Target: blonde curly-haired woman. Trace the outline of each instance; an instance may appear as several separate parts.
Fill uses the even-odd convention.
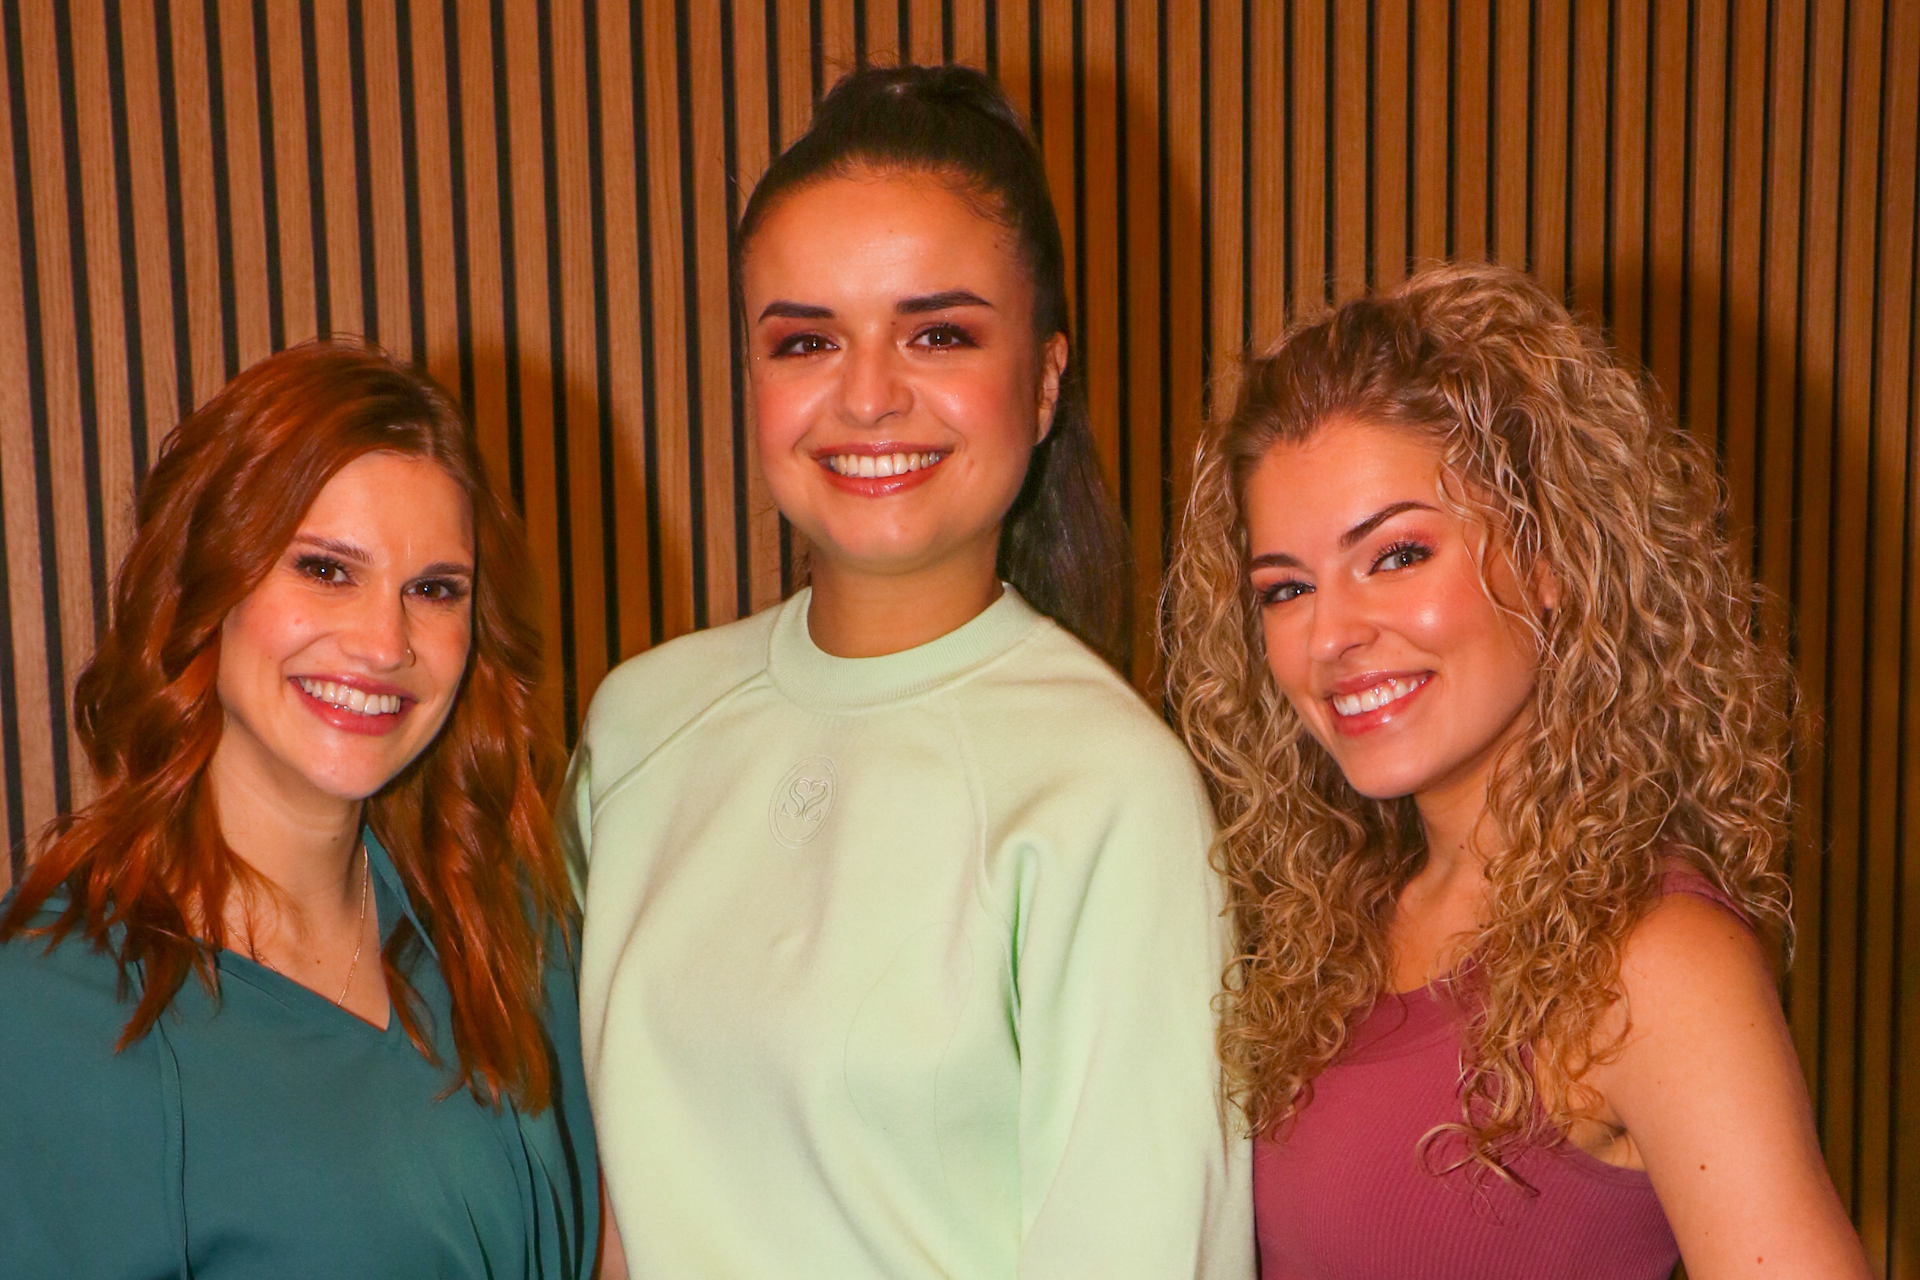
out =
[[[1692,1277],[1866,1275],[1865,1260],[1827,1177],[1763,940],[1784,939],[1789,681],[1780,662],[1752,638],[1754,591],[1720,531],[1719,487],[1710,454],[1661,417],[1633,376],[1536,284],[1499,267],[1438,267],[1300,328],[1247,368],[1235,412],[1205,440],[1169,591],[1173,704],[1216,799],[1242,951],[1229,975],[1222,1054],[1256,1144],[1255,1204],[1265,1278],[1414,1276],[1665,1277],[1682,1255]]]

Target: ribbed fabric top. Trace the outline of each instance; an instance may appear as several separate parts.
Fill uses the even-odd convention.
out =
[[[884,705],[933,690],[1005,654],[1034,631],[1044,618],[1015,591],[1006,587],[997,601],[971,620],[943,636],[908,650],[878,657],[845,658],[826,653],[814,643],[808,627],[811,589],[801,590],[779,608],[768,642],[768,674],[781,691],[797,703],[817,711],[852,711]]]
[[[1440,1173],[1458,1160],[1464,1142],[1453,1134],[1422,1144],[1428,1133],[1460,1119],[1462,1011],[1444,991],[1432,988],[1383,996],[1356,1029],[1348,1052],[1315,1080],[1312,1100],[1289,1126],[1256,1142],[1254,1177],[1257,1227],[1264,1280],[1398,1280],[1419,1277],[1555,1280],[1665,1280],[1679,1258],[1676,1242],[1646,1173],[1611,1166],[1568,1143],[1526,1150],[1510,1166],[1525,1188],[1469,1164]],[[1670,871],[1663,891],[1695,893],[1739,914],[1722,894],[1696,871]]]

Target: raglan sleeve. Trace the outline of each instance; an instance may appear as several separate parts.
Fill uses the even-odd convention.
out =
[[[585,734],[571,757],[554,814],[556,835],[576,901],[584,904],[592,833],[591,751]]]
[[[1089,822],[1075,849],[1035,847],[1021,863],[1015,943],[1016,1000],[1021,1079],[1020,1158],[1022,1229],[1019,1274],[1023,1280],[1063,1280],[1067,1277],[1239,1280],[1255,1275],[1250,1146],[1223,1100],[1216,1052],[1214,1000],[1230,945],[1219,882],[1208,861],[1215,827],[1198,779],[1175,748],[1159,756],[1170,768],[1082,807]]]

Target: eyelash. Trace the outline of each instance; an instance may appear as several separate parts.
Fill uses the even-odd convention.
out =
[[[914,334],[912,343],[936,350],[945,350],[974,347],[978,345],[971,334],[963,326],[950,322],[939,322],[928,326]],[[922,340],[936,336],[952,340],[936,344]]]
[[[914,332],[909,344],[932,350],[950,350],[977,347],[978,343],[966,328],[952,322],[937,322]],[[802,358],[833,349],[833,344],[825,335],[809,331],[789,335],[775,344],[770,353],[773,358]],[[933,338],[940,338],[939,342],[927,341]]]
[[[1430,558],[1433,552],[1431,547],[1417,540],[1406,539],[1395,542],[1383,550],[1373,563],[1373,570],[1378,571],[1384,562],[1395,557],[1411,555],[1415,558],[1410,563],[1394,566],[1403,570]]]
[[[452,605],[465,601],[470,593],[468,585],[460,580],[448,578],[427,578],[408,584],[407,591],[429,604]],[[342,587],[352,584],[347,567],[331,557],[316,555],[304,555],[295,560],[294,567],[296,572],[324,586]]]
[[[1391,566],[1395,570],[1411,568],[1432,557],[1433,549],[1419,540],[1403,539],[1384,548],[1372,563],[1371,572],[1379,572],[1387,561],[1401,556],[1411,557],[1410,563]],[[1308,584],[1290,578],[1269,584],[1256,593],[1257,606],[1266,607],[1296,599],[1312,589]],[[1281,594],[1291,590],[1292,594]]]
[[[770,353],[773,358],[787,358],[811,356],[831,348],[831,342],[823,335],[816,332],[802,332],[789,335],[775,344]],[[814,343],[819,345],[809,350],[799,350],[802,343]]]
[[[317,555],[304,555],[295,560],[295,572],[325,585],[334,586],[346,585],[347,568],[333,558]],[[330,574],[342,575],[337,578]]]

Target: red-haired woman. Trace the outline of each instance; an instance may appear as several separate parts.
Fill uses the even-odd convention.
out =
[[[253,365],[177,429],[141,492],[137,533],[116,583],[111,623],[76,692],[76,724],[100,783],[99,799],[56,824],[0,917],[0,1238],[9,1276],[580,1276],[592,1266],[598,1222],[597,1163],[580,1072],[566,880],[542,800],[558,750],[535,707],[541,637],[519,585],[529,581],[519,527],[486,481],[471,435],[443,391],[374,350],[314,342]]]

